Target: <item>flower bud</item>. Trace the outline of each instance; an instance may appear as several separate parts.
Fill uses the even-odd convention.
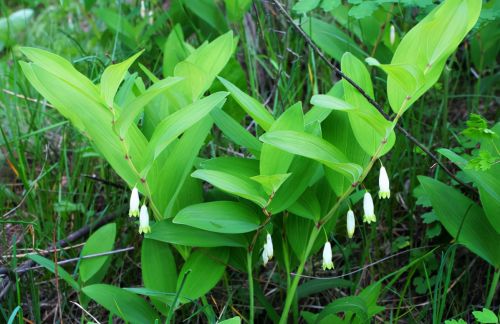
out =
[[[379,181],[379,198],[381,199],[386,198],[390,198],[390,189],[389,180],[385,167],[382,166],[380,170]]]
[[[332,259],[332,250],[330,242],[327,241],[324,246],[323,253],[323,262],[322,266],[323,270],[329,269],[330,270],[334,269],[334,265]]]
[[[347,214],[347,222],[346,220],[347,228],[347,234],[349,238],[352,238],[355,230],[355,219],[354,214],[352,210],[349,210]]]
[[[134,187],[132,190],[130,200],[129,216],[131,217],[135,217],[139,216],[139,208],[140,202],[139,195],[137,187]]]
[[[151,229],[149,225],[149,214],[147,208],[145,204],[144,203],[141,207],[140,211],[139,220],[139,234],[145,233],[151,233]]]
[[[394,45],[396,36],[395,26],[392,24],[391,23],[390,30],[390,42],[391,46]]]
[[[372,222],[376,222],[376,217],[374,213],[374,205],[372,197],[370,193],[366,192],[363,199],[363,207],[364,211],[363,222],[365,222],[369,224]]]

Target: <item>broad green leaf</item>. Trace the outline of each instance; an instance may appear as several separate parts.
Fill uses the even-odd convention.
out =
[[[354,282],[344,279],[336,278],[332,279],[328,279],[315,279],[309,280],[298,286],[297,291],[298,297],[299,299],[313,295],[324,291],[329,289],[342,288],[347,289],[345,288],[350,288],[354,286]]]
[[[291,131],[277,131],[262,135],[260,138],[263,142],[273,145],[285,151],[298,155],[310,158],[322,163],[332,169],[347,175],[355,182],[356,182],[362,172],[362,168],[359,165],[349,162],[342,152],[326,141],[316,136],[307,133]]]
[[[111,127],[113,118],[111,112],[105,106],[103,102],[95,101],[101,97],[92,84],[89,89],[85,83],[70,84],[49,71],[36,64],[21,63],[24,73],[35,88],[56,107],[58,111],[72,122],[89,137],[97,149],[106,159],[120,176],[131,186],[137,184],[140,191],[143,185],[139,183],[138,176],[134,173],[125,157],[125,153],[118,137]],[[147,140],[134,124],[123,141],[129,145],[129,157],[135,165],[140,165],[144,156],[144,150]],[[68,70],[63,63],[58,56],[52,63],[64,70]],[[79,78],[71,73],[72,77],[65,76],[75,82],[79,82]],[[53,57],[49,56],[43,58],[50,61]],[[54,66],[52,70],[58,70]]]
[[[499,319],[494,312],[484,307],[482,311],[473,311],[472,313],[476,320],[480,323],[490,323],[497,324],[499,321]]]
[[[390,76],[393,81],[403,92],[407,94],[408,100],[410,100],[413,95],[425,82],[425,78],[423,72],[414,65],[406,64],[380,64],[377,60],[369,57],[366,61],[370,65],[378,67],[383,70],[386,74]],[[398,110],[395,110],[396,113],[405,111],[407,107],[400,107]],[[405,105],[409,102],[408,101],[404,101]],[[396,109],[396,107],[392,108]]]
[[[203,296],[211,290],[221,278],[225,270],[229,257],[229,249],[216,248],[218,249],[198,249],[191,254],[182,268],[179,273],[179,277],[177,285],[177,289],[179,289],[181,285],[182,279],[187,272],[190,271],[180,294],[181,297],[193,300]]]
[[[292,10],[299,14],[305,14],[315,9],[319,6],[321,0],[300,0],[293,6]]]
[[[154,189],[153,198],[164,217],[169,218],[174,216],[174,209],[181,193],[182,188],[187,180],[192,180],[189,176],[193,168],[194,161],[204,143],[213,123],[210,117],[206,116],[184,133],[180,139],[174,141],[173,146],[165,160],[156,159],[154,166],[159,170],[156,178],[151,181],[151,185]],[[192,191],[189,198],[197,197]]]
[[[228,156],[223,156],[202,161],[199,166],[203,169],[219,171],[232,174],[236,176],[252,177],[258,175],[259,171],[258,160],[247,158],[232,157]]]
[[[217,322],[219,323],[217,324],[241,324],[241,318],[238,316],[234,317],[232,317],[232,318]],[[231,2],[233,1],[228,1]]]
[[[247,177],[239,176],[221,171],[209,170],[198,170],[191,174],[192,176],[203,180],[226,192],[252,201],[264,208],[267,202],[266,195],[261,186]]]
[[[393,131],[388,133],[391,123],[384,118],[368,101],[363,95],[349,83],[344,80],[342,82],[344,90],[345,101],[358,109],[347,112],[352,129],[356,139],[360,145],[366,152],[372,156],[376,153],[383,139],[387,137],[387,142],[378,154],[379,157],[388,152],[394,144],[395,140],[395,136]],[[364,64],[351,53],[345,53],[342,58],[341,64],[342,72],[348,76],[365,91],[367,95],[373,98],[373,88],[370,76]]]
[[[311,104],[324,108],[332,110],[338,110],[342,111],[351,110],[356,110],[356,107],[352,106],[352,105],[345,101],[329,95],[314,95],[311,99]]]
[[[341,111],[332,111],[330,115],[323,121],[322,126],[323,138],[329,142],[334,143],[339,150],[345,154],[348,160],[364,167],[368,164],[370,157],[361,147],[356,139],[352,129],[348,114]],[[341,174],[330,169],[326,169],[325,174],[330,186],[338,196],[342,195],[352,183],[349,178]],[[342,82],[337,82],[333,88],[328,93],[328,95],[337,97],[343,99],[343,87]]]
[[[65,81],[71,85],[80,89],[84,93],[95,100],[100,97],[97,87],[86,77],[72,66],[70,62],[63,58],[57,55],[41,49],[29,47],[23,47],[19,49],[28,59],[43,69],[58,77],[60,79]]]
[[[242,247],[246,247],[248,243],[242,235],[227,234],[223,234],[207,231],[184,225],[175,224],[170,220],[164,220],[152,225],[152,233],[145,235],[146,238],[179,245],[202,247],[216,247],[221,246]]]
[[[180,62],[175,66],[174,73],[175,76],[190,76],[183,84],[185,93],[191,101],[195,101],[199,96],[207,90],[211,83],[209,76],[204,70],[197,65],[186,60],[181,62]]]
[[[145,323],[153,323],[160,318],[156,312],[153,309],[145,300],[133,293],[114,286],[103,284],[95,284],[83,288],[82,291],[88,296],[112,313],[120,317],[124,320],[132,323],[136,323],[140,324]]]
[[[28,254],[27,257],[45,268],[51,272],[55,274],[56,265],[53,261],[46,258],[40,255],[34,254]],[[62,279],[71,286],[71,287],[77,291],[80,291],[80,286],[67,271],[62,268],[61,266],[57,265],[57,271],[58,277]]]
[[[480,14],[482,1],[470,0],[449,0],[443,2],[438,6],[404,36],[394,54],[391,65],[396,66],[412,66],[421,72],[424,77],[424,83],[415,91],[409,94],[405,89],[399,78],[393,75],[388,75],[387,84],[388,99],[392,109],[397,113],[404,104],[403,112],[429,89],[438,79],[443,69],[447,59],[453,52],[475,24]]]
[[[184,35],[181,26],[177,23],[172,29],[169,34],[167,38],[163,47],[163,77],[173,76],[174,72],[174,68],[176,64],[184,60],[188,55],[188,51],[184,43]]]
[[[324,318],[332,314],[344,313],[355,313],[364,322],[369,322],[368,312],[368,308],[364,299],[358,296],[349,296],[336,299],[336,300],[329,304],[321,311],[316,319],[317,322],[319,322]]]
[[[224,104],[227,93],[219,92],[199,100],[188,106],[174,113],[166,118],[158,125],[149,142],[147,148],[147,161],[148,165],[143,169],[142,173],[147,173],[149,170],[149,166],[160,153],[174,140],[185,131],[210,113],[215,108],[220,107]]]
[[[342,56],[345,52],[350,51],[361,57],[369,56],[356,44],[356,42],[334,24],[330,24],[315,18],[310,18],[301,20],[301,27],[324,52],[337,61],[341,60]]]
[[[265,175],[286,174],[294,157],[294,155],[288,152],[282,150],[272,145],[267,144],[263,144],[260,159],[260,174]],[[304,121],[301,103],[298,102],[286,110],[271,126],[267,132],[282,131],[295,131],[300,132],[304,130]]]
[[[142,279],[145,287],[160,292],[171,293],[176,291],[177,275],[176,262],[168,244],[157,240],[145,239],[142,241],[141,254],[141,269]],[[156,308],[165,313],[166,309],[162,299],[151,296],[151,298]]]
[[[252,3],[252,0],[224,0],[226,10],[227,17],[233,22],[239,23],[241,20]]]
[[[233,55],[235,42],[234,43],[232,30],[230,31],[215,39],[215,40],[199,47],[192,52],[183,62],[188,62],[195,66],[203,72],[204,80],[203,87],[199,86],[197,94],[192,92],[191,83],[198,84],[202,81],[198,79],[200,74],[191,75],[191,69],[186,69],[174,70],[174,75],[178,77],[182,77],[186,80],[183,83],[189,91],[191,96],[198,98],[204,94],[209,89],[216,77],[224,68],[227,64],[229,60]]]
[[[500,240],[500,235],[492,227],[488,221],[483,211],[478,205],[455,189],[431,178],[420,176],[418,178],[431,202],[435,213],[448,232],[456,239],[458,243],[462,244],[491,264],[496,267],[500,267],[500,249],[498,249],[498,243]]]
[[[120,115],[116,122],[115,126],[121,136],[124,137],[126,133],[137,117],[143,110],[144,106],[146,105],[157,96],[182,80],[181,78],[172,78],[170,77],[163,80],[159,81],[154,84],[143,93],[134,99],[122,108]]]
[[[127,72],[130,67],[135,61],[145,50],[140,51],[126,60],[120,63],[111,65],[106,68],[101,77],[100,86],[100,91],[103,98],[107,106],[112,108],[114,103],[114,98],[117,91]]]
[[[262,143],[250,133],[241,125],[238,123],[230,116],[222,110],[214,110],[210,113],[219,129],[231,140],[235,143],[239,145],[248,149],[252,154],[256,156],[260,156],[260,152],[262,148]]]
[[[128,47],[132,49],[136,49],[138,44],[137,39],[138,32],[141,30],[136,30],[132,24],[127,20],[126,16],[115,11],[111,9],[99,8],[96,12],[97,17],[101,20],[111,29],[118,34],[123,41]]]
[[[441,149],[437,151],[445,156],[462,169],[463,172],[472,179],[478,188],[482,205],[486,215],[493,228],[500,234],[500,183],[499,179],[500,173],[500,165],[496,164],[486,171],[468,169],[467,166],[468,161],[455,153],[447,149]]]
[[[267,194],[270,195],[274,194],[289,177],[292,173],[287,173],[285,174],[263,175],[259,175],[251,177],[251,179],[261,184]]]
[[[111,223],[100,228],[89,237],[81,252],[82,257],[93,254],[97,254],[111,251],[114,245],[116,233],[116,223]],[[79,267],[80,277],[83,282],[87,282],[103,268],[110,256],[104,256],[82,259]]]
[[[299,216],[315,221],[319,221],[321,217],[321,207],[318,198],[313,189],[310,188],[304,192],[288,209],[292,213]]]
[[[290,207],[303,193],[310,184],[315,174],[323,168],[322,165],[314,161],[297,155],[292,162],[289,171],[291,174],[284,183],[280,186],[280,190],[276,192],[271,202],[267,208],[271,213],[276,214]]]
[[[213,28],[219,33],[222,33],[228,30],[228,28],[225,17],[220,9],[217,4],[210,0],[184,0],[183,3],[187,8]]]
[[[256,210],[240,202],[226,201],[213,201],[189,206],[179,211],[173,220],[174,223],[186,225],[213,232],[233,234],[246,233],[257,229],[260,223],[259,214]]]
[[[231,95],[244,111],[254,119],[256,123],[260,125],[264,130],[268,130],[274,122],[273,116],[269,112],[264,105],[263,105],[257,100],[248,95],[231,83],[220,77],[218,78],[221,82],[231,94]]]

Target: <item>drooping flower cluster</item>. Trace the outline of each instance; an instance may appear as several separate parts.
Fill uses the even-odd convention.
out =
[[[364,213],[363,218],[363,222],[370,224],[377,221],[374,209],[374,204],[373,199],[370,193],[366,191],[363,198],[363,209]],[[379,181],[379,188],[380,186],[379,197],[380,199],[389,198],[390,196],[390,190],[389,179],[385,168],[382,166],[380,170]],[[333,269],[332,252],[330,243],[327,241],[325,244],[323,251],[323,269]],[[355,230],[355,226],[356,222],[354,212],[350,209],[349,209],[346,216],[346,226],[347,234],[348,238],[352,238],[354,234]]]
[[[134,187],[132,190],[130,200],[129,217],[139,217],[139,234],[143,234],[150,233],[151,229],[149,225],[149,215],[148,210],[145,204],[142,205],[139,210],[140,203],[140,199],[139,194],[137,187]]]

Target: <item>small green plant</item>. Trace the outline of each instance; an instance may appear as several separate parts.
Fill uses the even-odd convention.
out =
[[[332,244],[340,245],[338,238],[356,236],[356,226],[373,226],[378,217],[372,195],[377,195],[379,199],[390,199],[391,163],[381,161],[395,143],[395,127],[404,114],[439,78],[448,59],[477,21],[482,2],[474,0],[447,0],[433,10],[395,45],[391,64],[382,64],[362,51],[344,52],[338,57],[344,78],[327,93],[314,95],[311,100],[312,108],[305,113],[300,102],[284,107],[282,114],[275,116],[260,102],[226,79],[218,76],[234,56],[236,42],[231,31],[194,49],[183,38],[182,33],[174,27],[164,46],[177,54],[164,53],[163,80],[141,65],[148,81],[128,71],[141,53],[105,69],[96,85],[61,57],[39,49],[27,48],[20,49],[30,61],[21,63],[24,74],[35,88],[84,134],[130,188],[130,220],[139,219],[138,232],[144,235],[141,250],[142,287],[121,288],[100,283],[108,261],[105,257],[81,263],[79,283],[60,269],[61,277],[81,293],[81,299],[91,298],[114,314],[129,322],[152,323],[159,320],[170,322],[181,305],[193,303],[200,312],[196,301],[213,289],[223,276],[228,265],[246,273],[248,277],[249,323],[255,320],[256,270],[274,259],[283,277],[286,294],[280,316],[270,307],[265,307],[268,316],[275,322],[287,323],[291,313],[298,320],[298,299],[308,295],[300,291],[299,282],[307,264],[318,251],[322,250],[322,267],[325,272],[334,268]],[[356,293],[333,301],[318,313],[302,312],[306,322],[366,323],[385,309],[376,303],[382,293],[383,278]],[[243,148],[244,156],[223,156],[207,159],[199,152],[210,146],[211,129],[215,126],[233,144]],[[361,57],[387,74],[387,92],[376,96],[368,67],[357,57]],[[251,127],[246,128],[228,112],[225,105],[229,95],[252,120]],[[88,241],[82,254],[111,250],[114,235],[108,233],[105,246],[97,248],[94,242],[102,233],[96,232]],[[374,105],[374,97],[386,97],[394,116],[389,118]],[[474,250],[498,268],[498,250]],[[379,171],[378,191],[365,179],[375,166]],[[141,25],[131,28],[131,48],[142,31]],[[425,190],[434,186],[432,180],[421,178]],[[460,209],[463,204],[455,203],[453,193],[447,201]],[[227,26],[218,26],[215,20],[207,20],[215,27],[225,31]],[[432,203],[441,196],[437,192],[430,194]],[[362,218],[357,202],[363,198]],[[182,262],[176,266],[174,248]],[[345,231],[337,232],[337,223],[344,225]],[[259,294],[260,303],[266,304],[266,298]],[[405,246],[409,243],[402,239],[398,246]],[[240,6],[248,8],[248,2],[242,1]],[[222,86],[227,91],[215,91]]]

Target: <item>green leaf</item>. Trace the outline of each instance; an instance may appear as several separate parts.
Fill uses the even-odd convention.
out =
[[[396,66],[411,66],[423,74],[424,80],[418,89],[410,93],[405,88],[398,76],[388,75],[387,84],[388,99],[392,110],[397,113],[403,107],[402,113],[406,110],[432,86],[438,79],[443,69],[447,59],[455,50],[460,43],[475,24],[480,14],[482,1],[468,0],[461,1],[444,1],[407,33],[401,41],[394,54],[391,65]]]
[[[500,165],[496,164],[486,171],[467,169],[468,161],[447,149],[441,149],[437,151],[445,156],[462,169],[465,174],[471,178],[479,189],[480,199],[487,217],[493,228],[500,234],[500,219],[498,212],[500,209],[500,182],[498,179],[498,175],[500,175]]]
[[[313,135],[307,133],[291,131],[277,131],[262,135],[260,138],[263,142],[273,145],[285,151],[298,155],[310,158],[322,163],[334,170],[350,176],[350,177],[355,183],[363,171],[359,165],[349,162],[342,152],[335,148],[333,145],[322,139]]]
[[[27,257],[45,268],[51,272],[55,274],[56,264],[52,261],[40,255],[34,254],[28,254]],[[79,285],[68,272],[64,270],[61,266],[57,265],[57,271],[58,277],[62,279],[72,287],[76,291],[80,291],[80,287]]]
[[[100,90],[102,96],[105,102],[108,107],[113,107],[115,95],[129,68],[135,61],[145,50],[140,51],[126,60],[120,63],[111,65],[106,68],[101,77]]]
[[[366,57],[370,55],[366,53],[357,45],[357,43],[344,32],[334,24],[330,24],[319,19],[315,18],[310,18],[301,20],[301,26],[303,29],[312,39],[318,46],[322,50],[337,61],[341,61],[342,56],[345,52],[350,51],[354,52],[358,57]]]
[[[227,93],[223,92],[218,92],[209,96],[199,100],[188,106],[170,115],[158,124],[151,138],[147,147],[147,159],[148,163],[141,173],[147,173],[151,164],[167,146],[181,134],[210,113],[215,108],[220,107],[224,104]]]
[[[141,267],[142,279],[145,287],[158,292],[171,293],[176,292],[177,276],[176,262],[168,244],[160,241],[148,239],[144,239],[142,242],[141,255]],[[150,296],[151,299],[156,308],[164,314],[169,313],[165,305],[165,296],[158,297],[156,296]]]
[[[209,170],[198,170],[192,173],[192,177],[198,178],[210,183],[216,187],[231,194],[250,200],[262,207],[266,205],[267,201],[266,196],[260,185],[248,178],[243,176],[239,176],[221,171]]]
[[[278,190],[284,182],[288,179],[291,174],[292,173],[288,173],[284,174],[264,175],[260,175],[251,177],[251,179],[261,184],[267,194],[270,195],[278,191]]]
[[[260,174],[265,175],[286,174],[292,162],[294,155],[288,152],[286,152],[272,145],[267,144],[263,144],[260,157]],[[291,131],[304,131],[304,121],[301,103],[299,102],[287,109],[271,126],[268,131],[269,132],[290,130]]]
[[[343,111],[352,110],[356,110],[356,107],[353,106],[347,102],[330,95],[314,95],[311,99],[311,104],[324,108],[332,110],[338,110]]]
[[[228,156],[223,156],[202,161],[199,166],[203,169],[219,171],[232,174],[236,176],[252,177],[258,174],[258,160],[247,158],[232,157]]]
[[[234,317],[232,317],[232,318],[217,322],[219,323],[217,324],[241,324],[241,318],[238,316]]]
[[[306,297],[331,289],[345,288],[345,289],[353,287],[354,283],[348,280],[338,278],[330,279],[315,279],[309,280],[298,286],[297,290],[297,294],[299,299]]]
[[[172,78],[170,77],[163,80],[158,81],[149,88],[143,93],[134,99],[122,108],[120,115],[117,120],[115,126],[121,136],[124,137],[126,133],[137,117],[143,110],[144,106],[146,105],[157,96],[182,80],[181,78]]]
[[[348,15],[358,20],[363,18],[368,17],[373,14],[374,11],[378,8],[377,3],[376,3],[372,1],[365,1],[353,7],[349,10]]]
[[[344,80],[342,82],[344,90],[345,101],[357,108],[357,110],[347,111],[352,129],[356,139],[365,152],[372,156],[376,153],[383,139],[387,136],[387,142],[378,154],[379,157],[387,153],[393,147],[395,140],[394,130],[388,133],[391,123],[384,118],[376,108],[371,105],[363,95],[349,83]],[[348,76],[365,91],[367,95],[373,98],[373,87],[369,73],[364,64],[351,53],[345,53],[342,58],[341,64],[342,72]]]
[[[315,9],[319,6],[321,0],[300,0],[293,6],[292,10],[299,14],[305,14]]]
[[[183,93],[194,100],[201,96],[209,89],[216,77],[224,68],[233,54],[234,50],[234,43],[232,30],[220,36],[210,43],[202,45],[196,49],[182,62],[190,63],[181,68],[174,70],[174,76],[182,77],[186,80],[182,83],[184,87]],[[192,85],[196,85],[197,93],[194,93]],[[192,74],[194,67],[200,72]],[[192,68],[185,68],[188,66]]]
[[[491,264],[496,267],[500,267],[500,250],[497,243],[500,241],[500,235],[492,227],[488,221],[483,211],[478,205],[455,189],[444,184],[436,180],[422,176],[417,177],[431,202],[435,212],[441,222],[449,233],[456,239],[458,243],[462,244]]]
[[[226,20],[222,12],[218,7],[217,4],[210,0],[184,0],[183,3],[187,8],[204,21],[210,26],[220,33],[222,33],[228,30]]]
[[[179,277],[177,287],[179,289],[182,279],[187,271],[191,271],[186,280],[180,295],[184,298],[188,298],[193,300],[203,296],[213,288],[221,278],[223,274],[229,258],[229,249],[220,249],[200,249],[191,254],[182,268],[179,273]]]
[[[256,123],[260,125],[264,130],[268,130],[274,122],[274,119],[265,106],[255,99],[248,95],[242,91],[237,87],[228,81],[221,77],[218,78],[221,82],[231,94],[231,95],[244,111],[254,119]]]
[[[242,233],[246,233],[257,229],[260,223],[259,215],[256,210],[240,202],[226,201],[213,201],[189,206],[179,211],[173,220],[174,223],[186,225],[213,232],[235,234]]]
[[[227,234],[223,234],[207,231],[184,225],[175,224],[170,220],[164,220],[154,224],[152,227],[152,233],[145,235],[146,238],[179,245],[202,247],[217,247],[221,246],[240,247],[246,247],[247,243],[244,237],[240,235]]]
[[[188,51],[184,43],[184,37],[182,29],[180,25],[176,24],[172,29],[165,42],[163,49],[163,73],[164,77],[173,76],[175,66],[180,62],[184,60],[188,55]]]
[[[316,319],[317,322],[319,322],[328,315],[342,313],[355,313],[360,318],[362,322],[369,322],[368,312],[368,308],[364,299],[358,296],[350,296],[348,297],[339,298],[329,304],[321,311]]]
[[[158,176],[150,181],[151,185],[154,189],[153,198],[164,217],[169,218],[174,216],[174,209],[180,197],[182,188],[187,181],[195,180],[188,177],[192,171],[194,162],[213,124],[210,117],[206,116],[184,133],[180,139],[173,142],[172,147],[166,159],[157,159],[153,165],[159,169]],[[189,198],[195,197],[194,193],[190,192]]]
[[[210,113],[219,129],[231,140],[235,143],[247,149],[256,156],[259,156],[262,148],[262,143],[250,133],[241,125],[238,123],[230,116],[222,110],[214,110]]]
[[[97,254],[111,251],[114,245],[116,233],[116,223],[111,223],[100,228],[89,237],[81,252],[82,257],[93,254]],[[80,277],[83,282],[87,282],[103,268],[107,261],[112,256],[104,256],[82,259],[79,269]]]
[[[154,323],[159,317],[158,315],[145,300],[133,293],[114,286],[103,284],[95,284],[83,288],[82,291],[88,296],[112,313],[120,317],[124,320],[132,323],[136,323],[140,324],[145,323]]]
[[[490,310],[484,307],[482,311],[473,311],[472,313],[476,320],[480,323],[498,323],[498,318],[493,311]]]

